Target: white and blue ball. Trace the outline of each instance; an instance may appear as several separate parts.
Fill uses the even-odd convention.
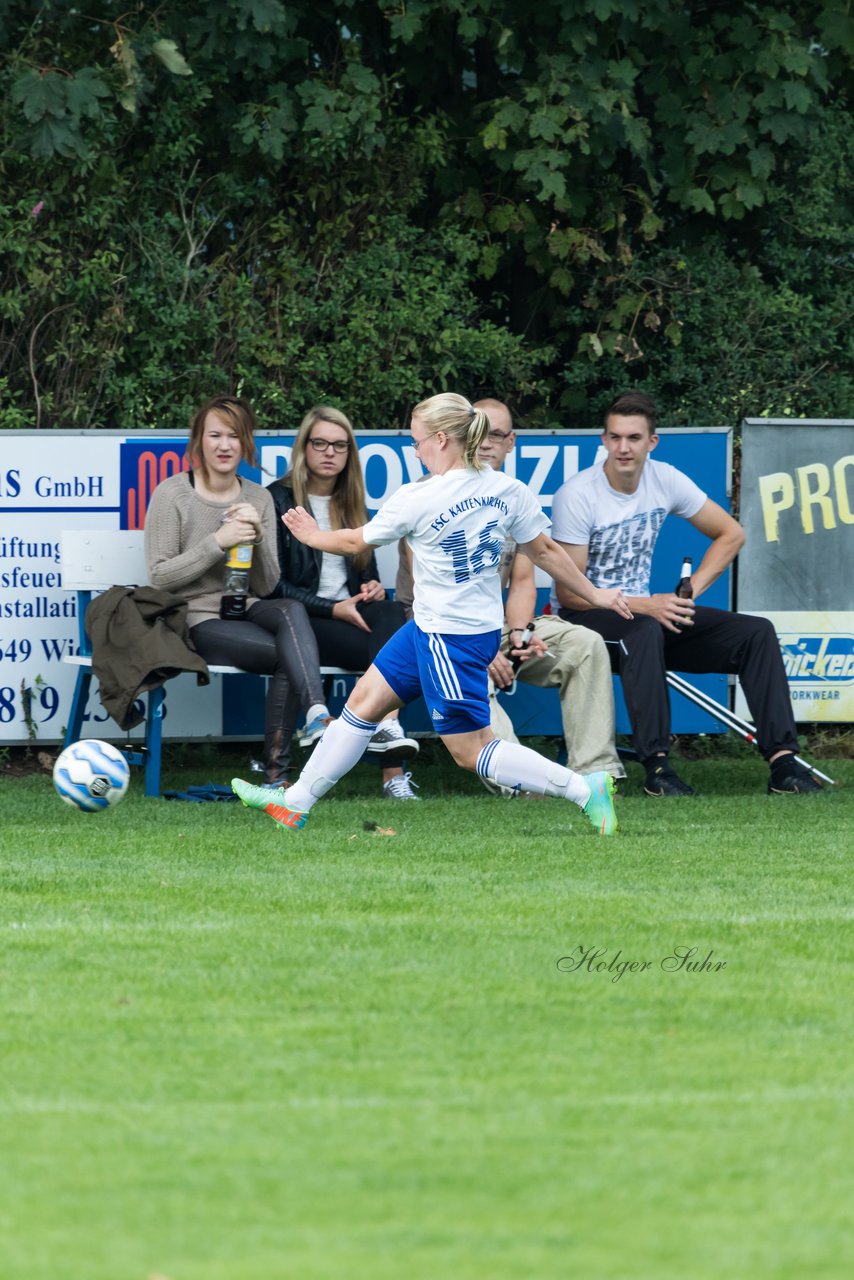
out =
[[[54,764],[53,781],[58,794],[67,804],[87,812],[101,811],[118,803],[127,791],[130,775],[128,764],[123,754],[111,744],[97,740],[81,740],[63,750]]]

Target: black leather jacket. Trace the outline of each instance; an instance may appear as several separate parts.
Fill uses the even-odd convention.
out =
[[[281,520],[281,515],[297,505],[292,490],[278,479],[268,486],[276,509],[278,553],[281,577],[273,596],[294,598],[301,601],[310,615],[331,617],[335,601],[316,595],[320,577],[322,553],[301,543],[292,537]],[[363,571],[356,568],[351,557],[344,557],[347,569],[347,589],[351,596],[357,595],[363,582],[378,579],[379,575],[374,554]]]

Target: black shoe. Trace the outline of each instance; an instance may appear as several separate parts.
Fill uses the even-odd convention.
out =
[[[378,729],[369,742],[366,754],[385,768],[400,766],[420,751],[418,741],[406,737],[396,721],[393,728],[386,727]]]
[[[814,794],[823,791],[823,787],[805,768],[795,765],[783,771],[773,771],[767,787],[768,794],[789,794],[793,793],[808,794]]]
[[[692,796],[696,794],[693,788],[686,783],[679,777],[668,763],[663,763],[647,773],[644,785],[645,794],[654,798]]]

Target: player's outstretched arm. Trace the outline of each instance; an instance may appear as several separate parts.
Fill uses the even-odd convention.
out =
[[[583,599],[593,608],[610,608],[630,621],[633,616],[619,588],[607,589],[596,588],[577,567],[561,546],[546,534],[541,534],[531,541],[520,546],[533,563],[561,584]]]
[[[304,508],[298,506],[285,512],[282,516],[282,521],[292,535],[299,541],[319,551],[343,555],[354,556],[365,550],[369,544],[364,540],[361,529],[320,530],[315,520]]]

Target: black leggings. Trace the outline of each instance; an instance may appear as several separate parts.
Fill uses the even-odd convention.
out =
[[[317,643],[303,604],[291,599],[260,600],[252,605],[244,621],[208,620],[191,627],[191,637],[198,652],[210,665],[234,665],[245,671],[270,676],[265,708],[265,772],[268,782],[280,782],[288,776],[290,741],[301,713],[313,705],[325,702]]]
[[[322,665],[337,666],[350,670],[363,671],[371,665],[380,650],[391,636],[404,625],[406,618],[402,605],[392,601],[383,600],[364,604],[358,602],[356,608],[371,630],[365,631],[348,622],[329,617],[309,616],[309,622],[315,636]]]

